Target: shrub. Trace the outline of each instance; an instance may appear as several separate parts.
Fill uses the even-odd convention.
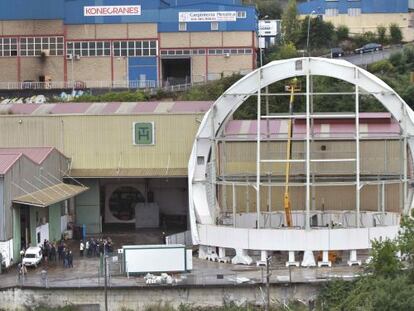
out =
[[[398,24],[393,23],[389,25],[390,39],[391,43],[396,44],[397,44],[401,43],[403,38],[401,29],[400,28]]]
[[[336,29],[336,33],[337,39],[340,43],[341,42],[349,38],[349,28],[347,26],[343,25],[339,25]]]
[[[387,33],[386,35],[387,30],[385,26],[379,25],[378,27],[377,25],[377,30],[378,42],[382,44],[386,44],[388,40],[387,39]]]

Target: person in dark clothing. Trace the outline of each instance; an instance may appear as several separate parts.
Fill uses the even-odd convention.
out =
[[[63,255],[64,248],[63,243],[60,243],[58,246],[58,258],[60,262],[61,260],[62,262],[63,258],[64,253]]]
[[[68,262],[69,268],[73,268],[73,256],[72,251],[69,251],[68,254]]]
[[[50,252],[50,261],[55,262],[56,262],[56,247],[54,243],[51,245]]]

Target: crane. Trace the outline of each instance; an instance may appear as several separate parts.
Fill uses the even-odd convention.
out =
[[[289,183],[290,169],[291,165],[290,162],[292,155],[291,156],[292,151],[293,121],[292,114],[293,116],[293,106],[295,94],[295,91],[301,90],[298,87],[298,82],[296,78],[295,78],[290,81],[290,83],[287,87],[287,90],[290,91],[289,109],[288,130],[288,134],[286,150],[286,156],[285,179],[284,206],[285,216],[287,228],[292,226],[292,219],[291,206],[289,192]]]

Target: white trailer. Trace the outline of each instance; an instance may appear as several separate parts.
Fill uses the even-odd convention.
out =
[[[122,246],[125,271],[128,273],[152,273],[175,272],[184,272],[192,270],[192,249],[186,249],[185,245],[177,244],[172,244],[170,245],[134,245]]]

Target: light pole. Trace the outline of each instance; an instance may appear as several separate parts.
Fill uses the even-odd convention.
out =
[[[307,36],[307,43],[306,47],[307,55],[310,56],[309,50],[309,46],[310,30],[310,23],[312,15],[316,14],[316,11],[314,10],[308,15],[308,19]]]
[[[258,26],[259,38],[259,44],[260,60],[260,67],[264,66],[263,65],[263,49],[262,38],[263,38],[260,33],[260,29]],[[261,19],[263,20],[265,20],[270,16],[266,15]]]

